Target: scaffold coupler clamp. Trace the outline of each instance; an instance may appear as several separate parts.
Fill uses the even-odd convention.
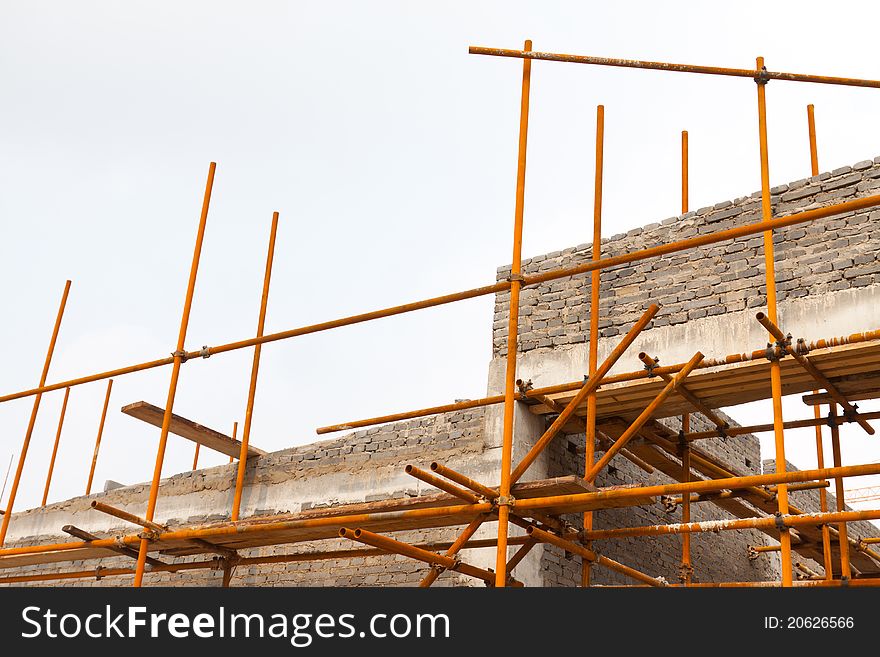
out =
[[[106,566],[98,565],[95,569],[95,581],[99,581],[103,578],[102,571],[107,570]]]
[[[652,363],[644,363],[644,368],[648,373],[647,375],[649,379],[657,375],[653,372],[659,365],[659,357],[654,357]]]
[[[730,425],[726,422],[721,425],[716,427],[718,434],[721,439],[726,441],[729,436],[727,430]]]
[[[805,339],[803,338],[798,338],[796,342],[795,351],[801,355],[805,355],[809,353],[809,348]]]
[[[511,283],[515,281],[519,282],[524,285],[525,279],[521,273],[511,273],[506,276],[505,280]]]
[[[177,350],[171,353],[172,357],[180,359],[181,363],[185,363],[188,359],[187,352],[184,350]]]
[[[768,342],[765,352],[765,356],[767,360],[772,362],[780,360],[779,356],[776,350],[776,344]]]
[[[516,499],[512,496],[503,496],[499,495],[492,503],[497,507],[505,506],[513,508]]]
[[[679,566],[679,581],[683,583],[687,581],[692,577],[694,573],[694,569],[691,564],[682,562]]]
[[[203,345],[202,349],[200,350],[199,355],[204,359],[208,359],[211,355],[211,351],[208,345]]]
[[[529,379],[525,381],[520,380],[516,383],[520,394],[525,395],[528,391],[532,390],[534,386],[532,381],[533,380]]]
[[[781,532],[787,531],[789,528],[785,523],[785,519],[783,514],[777,511],[774,515],[774,520],[776,528]]]
[[[137,535],[140,539],[150,541],[156,541],[159,536],[158,532],[151,530],[145,529]]]
[[[757,550],[755,546],[751,545],[747,545],[747,550],[748,558],[750,561],[754,561],[758,559],[760,554]]]
[[[669,495],[662,495],[659,501],[664,507],[665,512],[669,514],[673,513],[677,510],[678,505],[673,497]]]
[[[762,66],[762,67],[754,76],[755,82],[759,85],[766,85],[770,78],[769,73],[766,66]]]
[[[844,409],[843,414],[846,419],[850,421],[855,421],[858,414],[858,404],[852,402],[851,409],[848,410]]]
[[[829,412],[826,417],[826,423],[829,427],[833,428],[839,426],[838,417],[830,411]]]
[[[579,537],[581,531],[575,526],[567,521],[563,520],[561,529],[563,537]]]

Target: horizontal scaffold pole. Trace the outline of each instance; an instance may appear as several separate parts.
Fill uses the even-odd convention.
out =
[[[523,276],[522,286],[529,286],[629,263],[783,228],[836,215],[880,206],[880,195],[873,195],[825,207],[802,211],[783,217],[748,224],[708,234],[584,263],[570,267],[551,270],[537,274]],[[288,330],[199,350],[186,352],[184,360],[198,359],[254,346],[342,327],[505,291],[510,288],[511,281],[503,280],[494,284],[433,298]],[[174,358],[165,358],[0,396],[0,403],[47,392],[171,364]]]
[[[880,81],[852,78],[793,73],[749,69],[745,69],[671,63],[580,55],[471,46],[468,54],[584,64],[602,66],[640,69],[734,77],[739,77],[766,80],[774,80],[876,88],[880,88]]]

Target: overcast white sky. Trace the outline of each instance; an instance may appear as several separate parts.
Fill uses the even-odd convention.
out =
[[[0,392],[35,386],[65,278],[74,281],[49,381],[161,357],[173,351],[208,163],[219,162],[187,346],[192,349],[254,335],[271,212],[278,209],[281,219],[267,323],[269,332],[490,283],[497,266],[509,261],[514,197],[520,62],[467,55],[468,45],[518,48],[527,37],[541,50],[748,68],[763,54],[770,69],[880,79],[876,35],[879,11],[874,3],[780,2],[697,3],[469,2],[16,2],[0,0],[0,265],[2,298]],[[753,81],[536,62],[533,74],[524,250],[527,257],[590,240],[595,105],[606,104],[605,235],[678,214],[679,133],[690,130],[692,208],[750,193],[760,187]],[[490,352],[492,298],[486,298],[265,346],[251,442],[269,451],[313,441],[316,426],[483,395]],[[775,83],[768,88],[772,185],[809,175],[805,105],[816,103],[821,169],[828,170],[880,154],[878,90]],[[143,399],[162,406],[170,370],[165,368],[116,380],[96,475],[96,489],[108,478],[131,484],[150,479],[159,431],[117,412],[121,405]],[[184,365],[175,411],[227,433],[244,412],[252,352],[244,351]],[[73,389],[50,501],[83,493],[106,383]],[[63,391],[44,397],[16,508],[39,504]],[[11,453],[18,453],[32,400],[0,404],[0,481]],[[193,443],[172,436],[164,470],[167,475],[191,467]],[[790,433],[788,454],[801,468],[814,465],[813,442]],[[880,450],[856,433],[845,445],[844,459],[877,460]],[[787,406],[788,417],[804,417],[809,411],[796,399]],[[204,452],[203,466],[226,462],[225,456]]]

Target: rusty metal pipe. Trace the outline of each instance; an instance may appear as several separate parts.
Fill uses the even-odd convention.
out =
[[[152,531],[161,533],[167,531],[167,528],[159,524],[104,503],[94,499],[90,504],[90,508],[140,526]]]
[[[469,503],[475,503],[480,502],[481,498],[467,490],[454,485],[443,479],[412,465],[408,465],[404,468],[406,473],[432,486],[457,497],[464,500]]]
[[[688,133],[685,129],[681,134],[681,211],[682,215],[688,212],[689,200],[689,174],[688,151]]]
[[[232,521],[238,520],[239,516],[248,454],[249,440],[250,436],[262,345],[257,343],[254,348],[253,358],[245,416],[231,516]],[[272,218],[269,242],[257,328],[257,337],[262,337],[264,330],[276,238],[279,216],[279,212],[274,212]]]
[[[446,557],[453,558],[462,548],[466,546],[472,537],[480,527],[489,517],[489,515],[483,515],[474,519],[448,548],[445,553]],[[442,572],[440,568],[434,565],[420,582],[419,588],[429,588]],[[495,541],[493,547],[497,547],[497,541]]]
[[[873,427],[865,420],[856,415],[857,411],[850,403],[812,362],[805,356],[797,351],[789,345],[787,337],[777,326],[776,322],[761,312],[757,312],[756,318],[763,327],[777,340],[777,344],[785,345],[785,351],[795,359],[807,373],[815,379],[819,386],[825,389],[834,400],[844,408],[847,414],[854,416],[857,423],[871,436],[875,433]]]
[[[842,577],[851,578],[851,570],[849,556],[849,544],[846,523],[841,523],[837,526]],[[837,414],[836,404],[831,403],[829,407],[829,414],[833,455],[833,463],[836,468],[842,466],[839,430],[836,420]],[[835,494],[837,511],[842,512],[845,508],[845,494],[842,478],[838,477],[835,481]]]
[[[682,432],[679,446],[682,470],[682,482],[686,483],[690,480],[691,468],[691,451],[689,443],[683,437],[690,429],[690,415],[685,413],[682,417]],[[682,539],[682,553],[680,581],[686,586],[691,584],[693,573],[693,567],[691,561],[691,546],[689,534],[683,534]],[[690,510],[691,496],[687,494],[682,496],[682,522],[686,524],[690,522],[691,517]]]
[[[726,436],[734,436],[773,431],[773,423],[768,424],[754,425],[742,427],[735,427],[725,430]],[[783,426],[785,429],[794,428],[817,427],[827,424],[827,418],[817,417],[819,418],[788,421],[784,422]],[[709,431],[688,433],[685,438],[690,441],[707,438],[718,437],[721,435],[718,431],[712,430]],[[859,413],[860,417],[867,420],[876,419],[880,419],[880,411],[866,413]],[[855,418],[851,419],[844,417],[839,417],[838,422],[842,424],[845,423],[855,422]]]
[[[516,501],[517,512],[526,515],[533,509],[576,509],[587,503],[643,497],[654,497],[695,492],[700,493],[781,483],[790,483],[837,477],[880,475],[880,462],[850,466],[739,477],[693,481],[686,484],[681,483],[620,489],[616,488],[595,492],[522,499]],[[156,542],[185,540],[196,538],[208,539],[226,536],[243,536],[255,532],[268,532],[356,524],[389,519],[421,519],[454,516],[469,517],[493,512],[493,506],[490,502],[472,505],[461,505],[400,511],[354,514],[253,524],[237,523],[226,523],[216,526],[162,532],[156,536]],[[78,549],[87,546],[82,542],[73,542],[0,549],[0,558],[25,554],[37,554]],[[103,540],[88,543],[93,547],[137,544],[141,540],[138,534]],[[837,517],[825,518],[829,522],[864,520],[879,512],[849,512],[865,516],[841,518]],[[812,515],[792,516],[795,523],[799,522],[819,524]]]
[[[756,62],[756,72],[755,77],[757,92],[758,122],[761,180],[762,223],[768,224],[772,219],[771,196],[769,178],[769,164],[766,109],[766,79],[761,79],[766,70],[763,57],[757,57]],[[776,472],[785,472],[786,468],[782,403],[782,391],[781,368],[778,360],[771,360],[770,365],[770,374],[774,429]],[[772,229],[763,232],[767,313],[774,324],[777,320],[777,308],[773,235]],[[780,535],[782,571],[781,578],[783,587],[790,587],[792,582],[791,536],[789,530],[781,529]],[[777,493],[779,514],[788,514],[788,500],[786,487],[782,484]]]
[[[814,105],[808,103],[807,107],[808,129],[808,134],[810,151],[811,167],[811,175],[815,176],[819,174],[819,168],[816,139],[816,129],[815,122]]]
[[[586,473],[584,479],[589,482],[594,481],[596,477],[619,451],[631,440],[651,417],[670,394],[677,389],[694,368],[703,358],[703,353],[697,352],[688,363],[661,391],[596,463],[590,471]]]
[[[90,495],[93,479],[97,461],[107,413],[113,383],[113,379],[110,379],[107,386],[104,403],[95,444],[93,455],[86,488],[86,496]]]
[[[776,529],[780,524],[788,528],[796,528],[800,526],[812,526],[831,523],[842,523],[875,520],[880,519],[880,509],[870,511],[850,511],[744,518],[698,522],[654,525],[601,530],[594,530],[583,535],[591,540],[616,539],[627,537],[740,530],[747,529]]]
[[[619,454],[648,474],[652,474],[656,471],[651,465],[625,448],[621,448]],[[603,450],[609,449],[614,442],[606,436],[599,434],[598,443]]]
[[[702,414],[720,429],[726,429],[730,424],[722,419],[710,408],[684,385],[680,384],[677,389],[678,394],[685,398],[694,408]],[[656,366],[657,361],[652,358],[645,352],[641,352],[638,357],[645,365],[652,369]],[[668,383],[672,380],[672,375],[662,372],[656,375]]]
[[[832,216],[871,208],[880,205],[880,195],[872,195],[820,208],[799,212],[766,222],[762,221],[600,260],[523,277],[523,285],[528,286],[619,265],[678,252],[794,225]],[[265,335],[261,338],[251,338],[195,351],[186,352],[186,359],[195,359],[323,331],[505,291],[510,288],[510,281],[499,281],[494,284],[425,300]],[[51,391],[173,364],[173,358],[166,357],[159,359],[116,369],[0,396],[0,403]],[[341,425],[341,428],[350,428],[354,425]],[[739,359],[731,362],[748,359],[739,355]],[[479,402],[473,406],[486,405]]]
[[[55,440],[48,470],[46,482],[42,499],[41,506],[45,506],[47,501],[53,472],[58,449],[65,416],[70,392],[70,388],[66,388],[58,423]]]
[[[171,418],[184,352],[185,342],[203,242],[216,167],[216,163],[210,162],[197,234],[180,325],[177,343],[173,358],[172,370],[157,450],[156,460],[150,490],[145,520],[152,521],[154,516]],[[139,554],[133,585],[139,588],[142,584],[143,576],[149,541],[145,538],[140,541]]]
[[[733,77],[756,78],[757,72],[751,69],[743,69],[635,60],[557,53],[531,51],[470,46],[469,54],[536,60],[564,62],[602,66],[630,68]],[[763,79],[875,88],[880,88],[880,81],[852,78],[769,71],[761,72]]]
[[[599,554],[580,545],[567,540],[533,526],[527,529],[527,534],[537,540],[554,545],[568,552],[578,555],[587,560],[625,575],[639,581],[658,587],[666,586],[666,582],[657,578],[652,577],[632,568]]]
[[[728,499],[738,497],[742,497],[753,489],[741,489],[737,490],[725,491],[718,493],[696,494],[689,496],[690,503],[710,502],[719,499]],[[801,484],[796,484],[788,485],[788,491],[792,492],[805,490],[826,489],[831,483],[826,481],[824,482],[805,482]],[[670,504],[681,505],[685,502],[686,497],[682,496],[668,500]],[[776,492],[777,487],[773,486],[769,486],[765,489],[772,494]],[[726,473],[726,477],[734,476],[730,473]]]
[[[578,407],[591,391],[595,391],[602,379],[631,345],[641,332],[650,322],[659,310],[659,305],[652,304],[627,333],[598,368],[594,376],[588,379],[562,412],[532,447],[516,467],[511,476],[511,480],[515,483],[525,472],[558,433]]]
[[[431,471],[435,472],[439,475],[448,479],[468,489],[489,500],[494,500],[498,495],[498,491],[492,488],[486,486],[460,473],[437,462],[432,462],[430,466]]]
[[[529,107],[531,61],[523,60],[517,174],[512,260],[511,264],[507,351],[505,374],[504,400],[498,518],[498,542],[496,558],[496,587],[504,587],[507,582],[506,566],[508,557],[507,546],[510,488],[515,480],[511,474],[513,442],[513,430],[516,396],[516,365],[518,346],[518,321],[520,294],[522,283],[522,242]],[[524,49],[531,50],[531,40],[526,40]]]
[[[823,563],[826,576],[826,579],[833,579],[833,566],[830,531],[828,525],[823,525],[821,530],[823,551]],[[815,429],[817,460],[817,467],[821,468],[825,467],[824,458],[824,449],[821,425],[816,423]],[[828,511],[826,486],[830,482],[821,482],[827,484],[820,489],[820,509],[823,513]],[[821,420],[821,415],[819,405],[813,407],[815,421]],[[813,163],[814,168],[819,167],[814,157]],[[793,490],[795,486],[790,486],[788,490]],[[814,390],[814,395],[819,392]]]
[[[354,530],[343,528],[338,532],[340,537],[360,542],[393,553],[459,572],[466,575],[480,579],[488,583],[495,583],[495,574],[491,571],[475,567],[452,558],[448,557],[401,542],[394,539],[359,528]]]
[[[592,262],[601,261],[601,230],[604,160],[604,106],[598,105],[597,111],[593,227]],[[590,319],[588,353],[588,378],[596,378],[598,366],[599,320],[600,310],[600,270],[593,270],[591,274]],[[585,473],[593,467],[595,460],[596,418],[597,402],[596,391],[592,390],[587,396],[585,435]],[[582,587],[590,587],[592,562],[582,558]],[[593,528],[593,512],[584,512],[582,521],[585,528]],[[640,467],[645,468],[636,461],[637,457],[627,451],[623,455]]]
[[[42,398],[42,393],[38,393],[34,400],[30,417],[24,438],[6,508],[0,523],[0,548],[4,544],[24,466]],[[59,332],[71,285],[71,280],[66,280],[64,288],[40,378],[39,387],[43,387],[47,378]]]
[[[511,574],[516,567],[538,543],[539,541],[530,537],[527,542],[523,543],[520,547],[507,563],[507,572]]]
[[[374,548],[362,549],[336,550],[275,555],[256,557],[240,557],[236,564],[242,566],[341,559],[387,555],[387,551]],[[0,585],[6,584],[63,579],[83,579],[95,577],[95,570],[84,571],[36,573],[38,574],[0,578]],[[216,569],[219,559],[203,561],[167,564],[154,560],[155,564],[149,570],[153,572],[172,572],[202,569]],[[495,539],[481,539],[474,541],[470,541],[464,546],[468,549],[493,548],[497,545]],[[100,578],[135,574],[134,569],[120,568],[116,569],[101,569]],[[417,546],[427,549],[445,549],[451,545],[447,543],[425,543]],[[527,536],[509,538],[510,545],[522,545],[531,540]]]

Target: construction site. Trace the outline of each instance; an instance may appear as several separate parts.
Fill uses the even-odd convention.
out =
[[[880,586],[880,509],[851,509],[843,484],[852,477],[880,475],[880,447],[871,462],[843,463],[840,430],[845,424],[873,436],[880,412],[859,411],[858,402],[880,396],[880,156],[822,172],[813,105],[804,108],[804,176],[771,188],[767,119],[768,91],[776,85],[810,84],[880,88],[880,81],[773,71],[758,57],[753,70],[540,52],[527,40],[521,50],[471,46],[472,59],[501,58],[521,69],[518,146],[510,263],[483,263],[496,279],[474,288],[272,333],[264,331],[279,214],[272,217],[256,333],[231,343],[194,347],[187,334],[217,166],[209,166],[177,341],[164,357],[54,382],[49,372],[72,282],[66,281],[37,387],[0,394],[0,403],[28,398],[34,403],[11,476],[0,528],[0,584],[7,586],[135,586],[852,587]],[[689,206],[688,132],[681,133],[681,214],[616,236],[602,236],[604,107],[596,107],[592,242],[526,259],[522,254],[532,67],[576,66],[644,69],[657,76],[690,75],[753,79],[760,161],[740,164],[760,172],[761,189],[696,210]],[[493,297],[492,350],[484,397],[365,418],[342,417],[334,424],[315,428],[321,441],[269,453],[251,440],[263,345],[480,297]],[[158,439],[152,480],[97,491],[94,481],[105,417],[119,409],[110,403],[113,380],[161,367],[169,376],[164,406],[129,398],[120,412],[155,428]],[[208,368],[225,354],[241,349],[253,354],[248,394],[242,425],[221,431],[174,412],[175,394],[188,368]],[[48,498],[70,390],[84,385],[107,386],[85,496],[49,503]],[[48,473],[25,468],[42,399],[49,395],[64,396]],[[816,468],[800,469],[786,459],[786,437],[805,427],[815,436]],[[170,440],[193,443],[193,469],[162,478],[166,447]],[[735,421],[738,405],[771,401],[773,415],[746,427]],[[15,509],[24,476],[45,483],[41,506]],[[229,464],[199,469],[201,449],[228,455]],[[796,397],[804,411],[796,417],[783,416],[782,397]],[[773,435],[774,453],[762,453],[757,433]],[[92,437],[63,437],[90,445]]]

